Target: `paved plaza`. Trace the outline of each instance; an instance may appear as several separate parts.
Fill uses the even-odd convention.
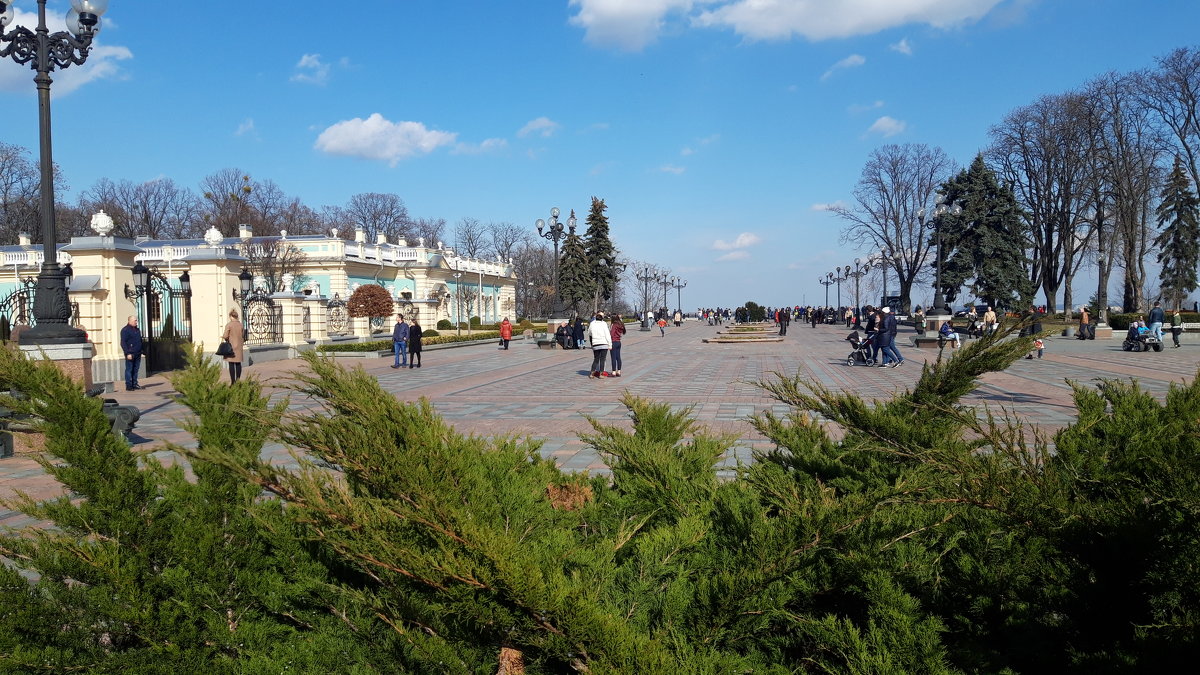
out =
[[[513,434],[541,439],[543,456],[552,457],[567,470],[607,471],[600,457],[577,439],[580,432],[590,430],[584,414],[608,422],[628,423],[628,413],[618,400],[624,391],[679,407],[692,406],[697,420],[715,431],[736,433],[742,440],[724,460],[726,467],[749,459],[753,450],[770,446],[746,421],[749,415],[769,409],[782,413],[788,410],[751,384],[781,373],[797,373],[835,389],[853,391],[869,399],[887,397],[912,385],[920,375],[922,361],[936,358],[936,349],[901,348],[907,362],[897,369],[844,365],[849,348],[844,327],[793,324],[784,343],[706,344],[701,341],[719,330],[699,322],[687,322],[680,328],[669,327],[666,337],[632,328],[624,340],[622,378],[587,379],[591,350],[541,350],[529,342],[515,341],[507,352],[492,343],[425,351],[422,369],[391,369],[392,358],[343,359],[349,367],[360,365],[379,380],[385,390],[403,400],[429,399],[440,413],[460,431],[481,434]],[[1161,397],[1171,382],[1190,381],[1200,364],[1200,344],[1156,353],[1121,352],[1119,339],[1084,342],[1066,338],[1047,339],[1045,359],[1018,361],[1005,372],[988,374],[965,402],[1009,406],[1025,419],[1053,430],[1074,419],[1068,379],[1087,385],[1099,378],[1136,379],[1143,387]],[[175,456],[154,449],[168,441],[188,446],[192,439],[177,428],[175,420],[185,414],[165,376],[145,378],[143,391],[115,393],[120,402],[138,406],[143,415],[132,436],[135,448],[154,452],[166,462]],[[0,458],[0,498],[20,489],[40,498],[59,494],[59,488],[29,457]],[[245,373],[278,384],[304,363],[286,360],[248,367]],[[30,524],[23,515],[0,508],[0,527]],[[263,451],[272,462],[291,463],[287,448],[272,444]],[[301,409],[312,402],[293,398],[292,406]],[[897,340],[907,345],[909,331]]]

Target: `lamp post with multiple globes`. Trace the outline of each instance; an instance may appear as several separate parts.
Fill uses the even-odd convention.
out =
[[[50,72],[74,65],[82,65],[88,57],[93,39],[100,27],[100,16],[107,10],[108,0],[72,0],[66,19],[68,30],[50,34],[46,22],[46,0],[38,0],[38,26],[32,30],[23,26],[10,27],[16,15],[12,0],[0,0],[0,58],[10,58],[19,64],[30,64],[35,73],[34,81],[38,92],[39,115],[40,185],[40,221],[44,256],[38,279],[33,311],[36,325],[20,334],[21,345],[40,345],[82,343],[86,341],[86,332],[69,325],[70,309],[67,293],[67,276],[57,260],[57,236],[55,219],[54,172],[51,137]]]

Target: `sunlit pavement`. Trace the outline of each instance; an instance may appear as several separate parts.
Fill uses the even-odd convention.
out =
[[[508,351],[497,350],[495,343],[425,351],[422,369],[391,369],[392,358],[341,359],[349,367],[361,366],[378,379],[384,389],[403,401],[427,397],[450,423],[464,433],[525,435],[543,441],[541,452],[569,471],[607,472],[601,457],[578,440],[577,434],[591,429],[584,415],[609,423],[628,424],[628,413],[619,401],[624,391],[682,408],[690,405],[697,420],[714,431],[734,433],[741,439],[723,461],[726,468],[749,460],[753,450],[771,447],[747,422],[749,415],[769,409],[784,414],[788,408],[769,398],[755,384],[781,373],[799,373],[826,386],[852,391],[868,399],[887,397],[910,386],[920,376],[922,361],[937,358],[937,349],[904,348],[911,333],[902,333],[898,342],[906,363],[896,369],[845,365],[849,349],[844,328],[793,323],[784,343],[706,344],[701,341],[719,329],[687,321],[681,328],[669,327],[666,337],[632,328],[623,341],[623,366],[621,378],[588,379],[591,350],[543,350],[528,342],[514,341]],[[1161,397],[1171,382],[1191,381],[1200,362],[1200,343],[1158,353],[1127,353],[1120,350],[1120,339],[1084,342],[1066,338],[1047,339],[1044,359],[1020,360],[1004,372],[988,374],[966,403],[1008,407],[1021,417],[1052,431],[1072,421],[1074,411],[1068,379],[1086,385],[1099,378],[1136,379],[1142,387]],[[142,381],[145,390],[112,395],[123,403],[137,405],[143,413],[132,438],[135,449],[151,451],[163,461],[177,461],[176,455],[154,449],[170,441],[187,447],[192,440],[177,428],[175,420],[185,415],[167,379],[160,375]],[[19,489],[41,499],[59,494],[58,486],[29,457],[0,458],[0,497],[10,496]],[[288,373],[304,366],[299,360],[248,366],[244,374],[263,379],[279,397]],[[274,463],[289,464],[293,461],[285,447],[269,444],[263,455]],[[0,509],[0,525],[28,525],[22,515]],[[293,396],[292,406],[299,410],[313,403]]]

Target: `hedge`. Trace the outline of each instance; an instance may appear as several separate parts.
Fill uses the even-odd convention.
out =
[[[1132,313],[1110,314],[1108,317],[1108,324],[1115,330],[1127,330],[1131,322],[1136,319],[1146,317],[1148,312],[1140,313]],[[1189,312],[1181,312],[1181,316],[1184,323],[1195,323],[1200,322],[1200,314]],[[1171,313],[1169,310],[1164,310],[1166,314],[1166,321],[1164,321],[1164,328],[1169,328]]]
[[[343,343],[318,345],[317,351],[325,353],[336,352],[356,352],[389,351],[393,349],[391,340],[378,340],[378,341]],[[496,332],[477,332],[471,335],[442,335],[434,337],[423,337],[422,346],[463,342],[499,339],[499,331]]]

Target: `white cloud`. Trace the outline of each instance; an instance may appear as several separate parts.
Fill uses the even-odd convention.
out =
[[[688,156],[692,155],[696,151],[689,147],[685,146],[680,152],[681,156]]]
[[[529,122],[517,132],[518,137],[527,137],[534,134],[539,135],[544,138],[548,138],[558,131],[561,125],[543,116]]]
[[[602,162],[593,166],[589,172],[589,175],[595,176],[600,175],[614,168],[618,165],[615,161],[610,160],[608,161]]]
[[[880,100],[877,100],[869,104],[853,104],[847,107],[847,111],[852,114],[859,114],[873,109],[877,109],[884,106],[884,101]]]
[[[478,144],[461,142],[457,144],[452,152],[458,154],[476,155],[499,150],[506,148],[508,144],[506,139],[500,138],[489,138]]]
[[[715,8],[703,11],[695,18],[696,25],[732,28],[737,34],[753,40],[777,40],[800,36],[810,40],[830,39],[872,34],[883,30],[911,24],[925,24],[944,29],[978,21],[1004,0],[839,0],[835,10],[827,0],[721,0]]]
[[[393,167],[402,159],[431,152],[439,147],[454,144],[458,134],[428,129],[422,123],[409,121],[391,122],[375,112],[366,119],[356,118],[335,123],[321,133],[315,144],[316,149],[329,154],[388,161]]]
[[[913,51],[911,45],[906,38],[902,38],[899,42],[889,45],[889,49],[905,55],[912,55]]]
[[[1028,4],[1029,0],[1004,4],[1003,0],[838,0],[837,4],[825,0],[570,0],[570,6],[578,9],[569,22],[585,29],[585,41],[595,45],[637,51],[654,42],[668,25],[726,28],[750,40],[782,40],[798,36],[812,41],[866,35],[906,25],[927,24],[936,28],[947,29],[978,21],[999,5],[1004,12],[1006,6]]]
[[[866,61],[865,57],[858,54],[852,54],[848,56],[832,65],[820,78],[821,81],[825,81],[835,74],[837,71],[849,68],[858,67],[864,65]]]
[[[669,164],[667,164],[662,166],[657,169],[661,172],[677,175],[683,174],[687,168]]]
[[[330,78],[331,65],[321,60],[320,54],[304,54],[295,67],[295,73],[291,76],[290,81],[318,85],[325,85]]]
[[[902,133],[907,129],[907,123],[903,121],[895,119],[889,116],[882,116],[875,121],[868,129],[866,133],[869,134],[877,133],[886,138]]]
[[[103,44],[103,38],[97,38],[84,65],[80,66],[73,65],[63,70],[56,70],[53,76],[52,95],[59,96],[67,94],[91,82],[106,79],[124,79],[125,73],[121,70],[119,62],[133,58],[133,54],[127,47]],[[10,59],[4,59],[0,66],[0,91],[25,92],[32,94],[36,91],[29,65],[20,65]],[[34,30],[38,23],[37,13],[24,11],[15,7],[14,21],[9,27],[18,25]],[[47,26],[51,33],[66,30],[64,15],[47,14]],[[111,29],[113,25],[111,21],[105,21],[105,26]]]
[[[638,51],[655,40],[662,29],[668,15],[676,13],[687,15],[698,2],[694,0],[570,0],[570,7],[578,7],[578,13],[570,18],[570,24],[585,28],[585,40],[595,45],[606,46],[612,45],[627,51]],[[699,0],[699,2],[707,2],[712,0]]]
[[[743,232],[738,235],[733,242],[728,242],[718,239],[712,244],[711,248],[715,250],[728,250],[743,249],[757,244],[761,242],[761,238],[757,235],[749,232]]]
[[[242,122],[240,123],[235,132],[235,136],[243,136],[249,134],[256,134],[255,122],[253,118],[247,118]]]
[[[749,258],[750,256],[749,252],[744,250],[735,250],[715,258],[717,262],[742,260]]]
[[[830,203],[814,203],[810,208],[814,211],[832,211],[838,209],[844,208],[848,205],[842,200],[838,200]]]

